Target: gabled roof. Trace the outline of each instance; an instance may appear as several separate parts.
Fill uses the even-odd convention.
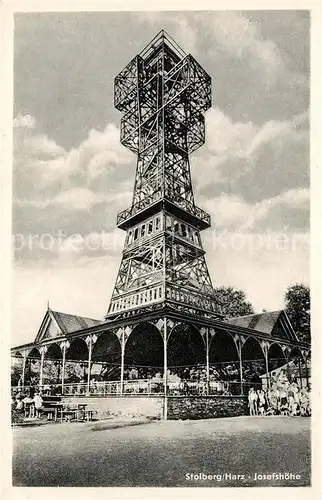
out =
[[[35,342],[39,342],[46,338],[52,338],[62,336],[68,334],[100,324],[102,321],[96,319],[54,311],[48,307],[36,337]]]
[[[288,317],[284,310],[279,310],[275,311],[265,312],[258,314],[254,314],[230,318],[230,319],[224,321],[230,324],[247,328],[276,337],[287,338],[293,341],[298,341],[295,333]]]
[[[268,334],[271,334],[274,327],[282,311],[278,310],[279,311],[266,312],[258,314],[253,314],[249,315],[230,318],[226,322],[239,326],[248,328]]]
[[[98,325],[103,322],[102,321],[91,318],[75,315],[60,312],[56,311],[51,311],[56,321],[64,334],[71,333],[81,329],[87,328]]]

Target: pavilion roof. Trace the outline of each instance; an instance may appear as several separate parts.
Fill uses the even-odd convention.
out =
[[[95,319],[77,315],[60,312],[51,310],[51,312],[63,333],[66,334],[74,332],[83,329],[98,325],[103,321]]]
[[[266,312],[236,317],[231,318],[224,321],[231,324],[251,329],[267,334],[272,334],[273,330],[283,312],[285,314],[283,310],[278,310],[276,311]]]

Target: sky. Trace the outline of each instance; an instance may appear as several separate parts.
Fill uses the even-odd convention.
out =
[[[298,282],[309,283],[309,191],[310,21],[308,11],[243,11],[52,13],[15,13],[14,50],[14,112],[13,241],[15,252],[13,275],[12,323],[14,345],[34,341],[49,300],[52,309],[102,319],[106,313],[121,257],[125,233],[116,228],[116,214],[131,205],[137,157],[119,143],[120,114],[113,106],[113,79],[160,29],[165,29],[187,53],[191,53],[212,77],[212,108],[206,112],[206,143],[190,159],[196,205],[211,213],[212,227],[201,234],[214,287],[231,286],[244,290],[256,311],[283,308],[285,288]]]

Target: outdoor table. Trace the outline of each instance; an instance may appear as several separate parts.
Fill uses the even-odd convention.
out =
[[[42,408],[43,413],[49,413],[53,414],[54,418],[54,421],[57,422],[58,418],[58,411],[61,410],[62,410],[63,406],[64,405],[60,404],[53,403],[51,404]]]
[[[71,421],[71,420],[74,416],[77,420],[77,412],[78,410],[74,408],[63,408],[62,406],[61,413],[61,422],[63,422],[63,420],[64,414],[67,418],[67,421]]]
[[[78,404],[77,411],[77,421],[80,421],[85,419],[88,421],[92,420],[93,412],[92,410],[88,409],[87,408],[87,404]]]

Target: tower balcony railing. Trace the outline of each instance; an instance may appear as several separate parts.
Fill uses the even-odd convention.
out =
[[[218,305],[210,294],[211,294],[212,290],[209,290],[209,294],[208,298],[205,294],[201,294],[196,291],[189,290],[189,293],[184,290],[182,290],[177,286],[171,286],[171,284],[166,284],[166,299],[170,300],[196,308],[208,311],[212,313],[216,313],[220,314],[220,310]]]
[[[159,284],[155,286],[148,289],[146,289],[135,291],[120,296],[112,299],[109,308],[108,315],[112,314],[116,314],[127,310],[139,308],[145,305],[152,304],[158,302],[164,298],[164,286]]]
[[[158,191],[146,197],[142,200],[121,212],[117,216],[117,227],[121,226],[132,217],[137,214],[138,214],[156,203],[162,199],[165,201],[168,201],[174,205],[178,206],[178,208],[183,208],[173,200],[162,196],[162,191]],[[206,227],[210,227],[211,223],[211,218],[209,214],[202,209],[194,205],[189,209],[189,213],[201,221]]]

